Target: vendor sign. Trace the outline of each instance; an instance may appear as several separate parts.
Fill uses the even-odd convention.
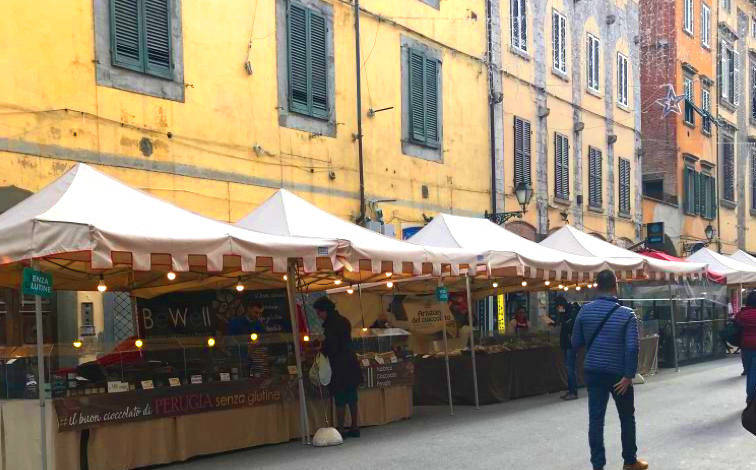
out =
[[[106,425],[232,409],[267,405],[277,403],[296,401],[296,380],[290,376],[280,376],[273,379],[254,379],[231,382],[218,382],[178,387],[155,388],[148,390],[102,394],[83,397],[67,397],[54,400],[58,421],[58,431],[65,431],[83,429]]]
[[[405,299],[403,303],[404,312],[406,312],[408,324],[408,328],[412,333],[429,335],[442,331],[444,321],[452,323],[454,319],[451,313],[448,303],[442,302],[415,300]]]

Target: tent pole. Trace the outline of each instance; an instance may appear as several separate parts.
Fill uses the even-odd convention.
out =
[[[476,363],[474,333],[472,310],[471,281],[470,272],[466,276],[466,290],[467,296],[468,318],[470,329],[470,344],[471,354],[472,370],[474,390],[475,404],[476,409],[480,409],[477,372]]]
[[[42,304],[40,295],[35,295],[35,310],[37,339],[38,380],[38,390],[40,414],[40,434],[41,470],[47,470],[47,450],[46,427],[46,411],[44,353],[44,343],[42,311]],[[39,270],[39,261],[33,261],[32,266],[34,270]]]
[[[676,318],[677,302],[673,295],[672,288],[671,284],[668,285],[670,305],[671,325],[672,332],[673,350],[673,362],[676,372],[679,372],[678,353],[677,343],[676,324]]]
[[[454,414],[454,409],[452,395],[452,391],[450,373],[450,369],[448,352],[447,329],[446,319],[443,308],[441,311],[441,317],[443,337],[443,341],[444,355],[448,395],[450,414],[452,417]],[[439,279],[438,285],[443,287],[443,280]]]
[[[300,337],[295,295],[296,291],[296,285],[297,265],[295,260],[289,260],[287,272],[287,296],[291,322],[298,382],[300,413],[300,431],[302,443],[306,445],[310,443],[310,436],[308,415],[306,405],[306,400],[303,382],[302,362],[301,353]]]

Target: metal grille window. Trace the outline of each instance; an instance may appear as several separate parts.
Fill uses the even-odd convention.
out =
[[[288,13],[288,50],[289,72],[289,107],[290,111],[326,120],[329,116],[328,87],[327,36],[327,22],[325,17],[309,9],[290,3]]]
[[[631,169],[630,160],[621,158],[619,160],[618,178],[619,198],[619,213],[629,215],[630,213],[630,207],[631,189],[630,185],[631,177]]]
[[[628,58],[622,54],[618,52],[617,61],[617,76],[618,88],[617,97],[618,103],[624,106],[628,106]]]
[[[602,205],[603,200],[602,189],[602,155],[601,151],[593,147],[589,147],[589,207],[600,208]]]
[[[555,70],[563,73],[567,73],[566,53],[567,49],[566,41],[567,33],[567,18],[556,10],[553,13],[553,29],[552,33],[553,57],[553,65]]]
[[[510,0],[511,14],[511,35],[512,47],[522,52],[527,53],[528,49],[527,40],[527,0]]]
[[[701,39],[702,45],[706,47],[710,47],[710,42],[711,15],[711,11],[709,6],[702,3],[701,16]]]
[[[531,183],[531,126],[529,122],[516,117],[514,119],[514,161],[515,165],[514,172],[514,184],[516,188],[518,183]]]
[[[600,44],[599,39],[592,35],[588,35],[587,50],[587,78],[588,88],[594,91],[600,91]]]
[[[735,179],[734,142],[732,137],[723,134],[722,139],[722,165],[723,191],[722,195],[725,200],[733,202],[735,201]]]
[[[408,54],[409,60],[409,111],[410,141],[430,147],[438,147],[440,139],[440,123],[439,114],[440,106],[439,83],[440,62],[417,49],[410,49]]]
[[[555,189],[555,196],[560,199],[568,200],[570,195],[569,174],[569,142],[567,137],[561,134],[555,133]]]
[[[720,95],[723,101],[735,106],[739,106],[741,85],[741,79],[739,53],[735,51],[731,45],[723,40],[720,45]]]
[[[706,111],[706,115],[702,119],[702,127],[704,132],[711,135],[711,119],[710,115],[711,109],[711,105],[710,90],[706,87],[702,87],[702,110]]]
[[[170,0],[110,0],[110,17],[112,61],[113,65],[164,78],[172,78],[173,72],[171,57],[171,34],[170,15],[171,7]]]
[[[693,0],[684,0],[684,4],[683,27],[684,31],[692,35],[693,33]]]
[[[694,103],[693,101],[694,99],[693,80],[688,77],[684,77],[683,81],[683,85],[685,98],[685,111],[684,118],[686,123],[693,125],[695,125],[695,112],[693,107]]]

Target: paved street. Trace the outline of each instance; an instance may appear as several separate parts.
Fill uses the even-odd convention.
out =
[[[296,443],[266,447],[196,459],[186,463],[161,467],[166,470],[322,469],[455,469],[570,470],[589,469],[587,437],[587,401],[583,392],[580,400],[567,403],[558,400],[558,395],[541,396],[483,408],[479,411],[466,407],[457,407],[456,416],[450,417],[443,407],[417,408],[413,420],[364,430],[362,439],[348,441],[341,447],[323,449],[309,448]],[[744,404],[744,382],[739,361],[731,358],[709,363],[685,367],[678,373],[664,371],[636,389],[640,457],[650,460],[652,469],[665,470],[701,469],[710,470],[756,469],[756,439],[740,427],[739,416]],[[620,469],[619,424],[610,402],[606,431],[608,469]]]

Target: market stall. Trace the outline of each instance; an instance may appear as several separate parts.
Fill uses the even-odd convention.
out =
[[[207,453],[308,436],[309,418],[301,367],[299,321],[296,315],[295,282],[316,279],[341,268],[340,259],[349,260],[348,245],[335,239],[282,237],[254,232],[201,217],[133,189],[80,163],[41,191],[0,215],[0,286],[24,289],[21,301],[35,306],[37,345],[3,351],[2,363],[7,396],[13,399],[20,389],[23,398],[38,395],[38,401],[20,399],[3,401],[0,434],[3,469],[75,469],[83,462],[92,470],[102,470],[158,464]],[[197,312],[169,308],[163,319],[210,330],[181,337],[148,332],[159,325],[159,307],[142,317],[136,337],[115,346],[78,340],[62,345],[46,334],[55,318],[43,317],[42,297],[54,295],[54,291],[125,291],[145,299],[149,294],[203,289],[235,293],[274,287],[284,288],[290,330],[271,337],[234,337],[216,310],[201,309]],[[249,427],[248,422],[270,422],[268,426]],[[113,449],[114,440],[122,444]]]

